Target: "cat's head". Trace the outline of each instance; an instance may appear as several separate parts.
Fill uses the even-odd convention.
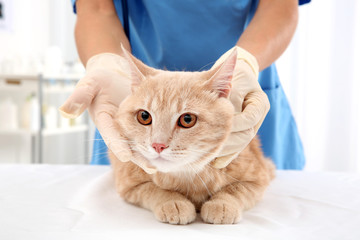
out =
[[[206,165],[217,156],[230,132],[234,110],[232,105],[228,98],[231,86],[231,82],[236,61],[236,51],[234,51],[224,63],[208,71],[198,72],[174,72],[152,69],[128,54],[125,54],[131,70],[132,92],[120,105],[117,116],[118,123],[122,133],[127,139],[135,156],[141,155],[147,159],[151,165],[161,172],[199,172]]]

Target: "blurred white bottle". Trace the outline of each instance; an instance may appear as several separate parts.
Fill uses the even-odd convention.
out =
[[[57,109],[53,106],[48,106],[46,111],[44,115],[45,125],[46,128],[49,129],[56,129],[58,126],[58,118]]]
[[[13,101],[11,98],[6,98],[6,99],[0,102],[0,112],[3,114],[0,118],[0,129],[9,130],[15,130],[19,128],[18,117],[18,107]]]
[[[20,127],[24,129],[30,129],[31,113],[31,103],[32,95],[28,95],[30,96],[27,96],[23,105],[22,104],[21,113],[21,120]]]
[[[38,131],[40,128],[40,109],[39,102],[38,98],[34,95],[33,95],[30,102],[31,106],[31,112],[30,125],[30,129],[33,131]]]

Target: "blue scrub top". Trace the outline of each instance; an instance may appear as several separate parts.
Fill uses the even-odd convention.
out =
[[[127,2],[128,6],[130,41],[133,55],[148,65],[159,69],[196,71],[209,69],[222,54],[234,46],[254,14],[259,1],[243,0],[236,1],[224,0],[217,0],[213,1],[205,0],[168,0],[164,1],[144,0],[132,0]],[[296,125],[287,100],[279,80],[274,64],[259,73],[259,81],[262,88],[269,97],[271,108],[259,130],[259,134],[265,155],[271,158],[279,169],[303,169],[305,161],[302,144],[298,134]],[[94,141],[92,164],[110,164],[106,153],[107,149],[103,141]],[[114,0],[115,7],[120,20],[123,21],[123,13],[121,0]],[[102,138],[97,130],[95,139]],[[309,0],[299,1],[300,4],[309,2]]]

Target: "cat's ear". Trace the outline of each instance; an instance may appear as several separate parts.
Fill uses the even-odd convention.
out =
[[[233,76],[236,64],[237,58],[237,53],[236,48],[230,55],[223,63],[216,67],[209,70],[208,74],[210,75],[210,79],[208,81],[211,86],[212,90],[218,92],[219,96],[219,97],[223,97],[227,98],[229,95],[231,88],[231,83]]]
[[[155,71],[156,70],[150,67],[149,67],[133,56],[121,45],[123,55],[126,59],[129,65],[129,69],[131,76],[131,90],[134,91],[141,83],[141,82],[145,80],[145,76],[149,75]]]

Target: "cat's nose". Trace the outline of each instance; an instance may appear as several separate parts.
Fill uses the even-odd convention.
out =
[[[157,152],[160,154],[164,149],[168,148],[169,147],[164,144],[160,143],[153,143],[152,146],[155,150]]]

